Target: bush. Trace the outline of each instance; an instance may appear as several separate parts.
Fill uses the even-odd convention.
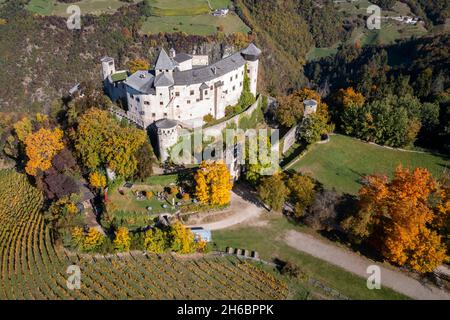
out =
[[[185,201],[189,201],[190,199],[190,195],[188,193],[184,193],[182,196],[182,200]]]
[[[281,266],[280,270],[280,274],[288,276],[294,278],[298,278],[301,273],[301,271],[299,267],[295,264],[291,262],[287,261]]]
[[[212,123],[212,121],[213,123],[215,119],[214,119],[213,115],[209,114],[208,114],[203,117],[203,121],[208,124]]]

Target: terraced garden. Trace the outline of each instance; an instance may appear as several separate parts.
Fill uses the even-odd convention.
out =
[[[250,263],[242,262],[237,259],[209,255],[198,258],[188,257],[181,259],[171,255],[143,255],[140,251],[118,255],[85,255],[70,253],[54,245],[49,228],[45,225],[42,212],[43,198],[40,192],[30,185],[26,177],[11,170],[1,170],[0,175],[0,222],[0,299],[180,299],[286,299],[288,289],[286,285],[273,275]],[[69,265],[78,265],[81,270],[81,290],[68,290],[66,282],[67,276],[66,271]]]

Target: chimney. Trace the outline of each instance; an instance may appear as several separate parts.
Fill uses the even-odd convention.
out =
[[[176,54],[176,52],[174,48],[171,48],[169,51],[170,56],[171,58],[175,58]]]

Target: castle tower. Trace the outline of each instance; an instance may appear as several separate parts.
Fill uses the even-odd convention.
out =
[[[116,72],[114,59],[110,57],[105,56],[105,57],[101,59],[102,67],[102,78],[103,80],[107,79],[109,75],[113,74]]]
[[[262,51],[258,48],[252,43],[246,48],[241,51],[241,53],[244,58],[247,62],[247,73],[249,77],[250,81],[250,90],[252,94],[256,96],[257,90],[258,66],[259,68],[259,57]]]
[[[316,113],[317,109],[317,105],[318,105],[317,101],[312,99],[307,99],[309,100],[304,100],[304,117],[306,117],[312,114]]]
[[[178,123],[175,121],[167,119],[162,119],[155,122],[155,125],[157,133],[157,137],[160,160],[164,163],[169,157],[168,149],[177,143],[178,139]]]

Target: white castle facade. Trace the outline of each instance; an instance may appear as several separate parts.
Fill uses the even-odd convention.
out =
[[[164,119],[180,123],[203,123],[203,116],[210,114],[216,119],[224,117],[226,107],[236,105],[242,93],[244,81],[244,72],[247,72],[250,82],[250,91],[256,96],[260,50],[255,45],[251,44],[244,49],[228,56],[217,62],[209,65],[208,56],[189,55],[184,53],[178,54],[172,49],[168,53],[162,48],[159,54],[153,70],[138,71],[132,74],[124,70],[116,72],[114,59],[106,56],[101,60],[102,66],[102,73],[105,90],[113,101],[121,100],[126,101],[128,109],[127,114],[142,120],[143,126],[146,127],[159,120]]]

